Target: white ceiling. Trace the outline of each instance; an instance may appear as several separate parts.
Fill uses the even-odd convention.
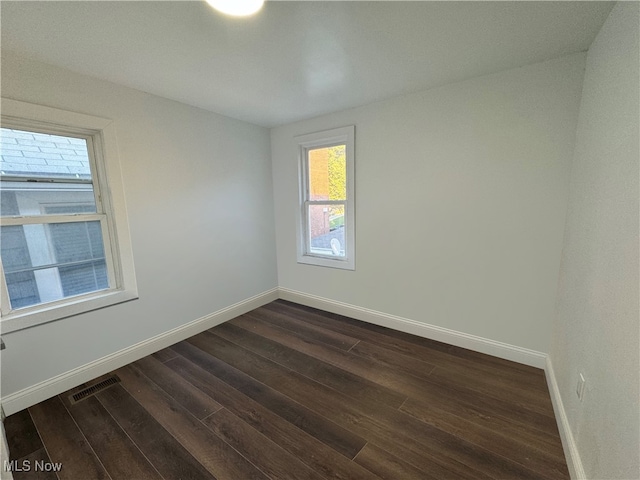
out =
[[[261,125],[272,126],[295,121],[457,81],[587,50],[611,10],[612,2],[398,2],[394,1],[364,2],[296,2],[268,1],[262,11],[254,17],[236,20],[217,13],[202,1],[133,1],[27,2],[1,1],[1,49]]]

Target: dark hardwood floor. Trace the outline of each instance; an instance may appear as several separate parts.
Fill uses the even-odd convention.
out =
[[[15,480],[31,478],[88,480],[93,479],[326,479],[556,479],[569,477],[543,371],[526,366],[283,301],[276,301],[118,370],[120,382],[74,404],[69,396],[104,379],[103,377],[6,418],[5,424],[13,466],[31,466],[31,471],[14,471]],[[59,472],[35,471],[36,461],[61,463]]]

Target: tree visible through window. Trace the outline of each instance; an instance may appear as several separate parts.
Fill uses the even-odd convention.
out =
[[[335,146],[308,150],[308,159],[309,185],[310,190],[309,199],[314,202],[331,201],[341,203],[326,204],[318,203],[309,205],[310,252],[325,255],[331,254],[336,256],[345,257],[345,237],[344,232],[346,189],[346,162],[345,145]]]

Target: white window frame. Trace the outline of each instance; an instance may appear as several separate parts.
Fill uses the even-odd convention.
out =
[[[350,270],[355,270],[355,129],[354,125],[308,134],[295,137],[298,147],[299,201],[297,229],[297,262],[303,264],[322,266]],[[309,190],[308,163],[308,151],[321,148],[345,144],[346,162],[346,199],[344,203],[345,209],[345,256],[341,257],[314,253],[310,252],[309,211],[309,205],[320,204],[343,204],[343,201],[311,201]]]
[[[101,223],[109,283],[108,289],[70,297],[55,301],[11,310],[4,272],[0,261],[0,333],[8,333],[135,299],[138,295],[124,192],[114,125],[111,120],[8,99],[1,98],[0,123],[3,128],[17,129],[86,139],[90,155],[92,177],[97,209],[96,214],[60,215],[47,215],[45,223],[53,223],[96,220]],[[2,225],[22,225],[32,223],[43,223],[43,216],[2,217]]]

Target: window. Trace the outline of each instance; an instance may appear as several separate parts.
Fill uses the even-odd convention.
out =
[[[2,308],[2,332],[9,332],[136,298],[137,294],[113,129],[109,120],[3,99],[0,132],[0,253]]]
[[[354,207],[354,127],[350,126],[296,137],[299,146],[300,202],[298,229],[298,262],[308,264],[355,270]]]

